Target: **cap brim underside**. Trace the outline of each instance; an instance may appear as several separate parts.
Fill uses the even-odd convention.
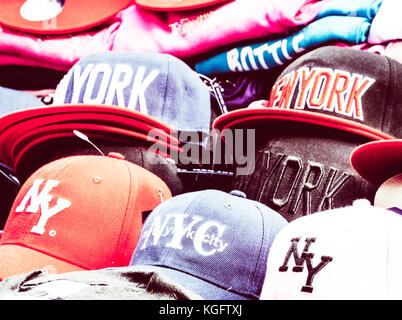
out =
[[[133,139],[140,139],[147,142],[162,145],[167,149],[171,148],[180,151],[178,139],[171,135],[170,128],[157,120],[139,113],[126,112],[126,110],[120,110],[114,107],[96,106],[64,106],[33,108],[11,113],[6,115],[0,119],[0,157],[2,161],[11,167],[15,165],[14,161],[21,157],[21,151],[26,152],[31,146],[39,143],[43,140],[48,140],[63,136],[73,136],[73,130],[82,131],[91,138],[95,137],[115,140],[126,141]],[[155,137],[148,134],[152,131]]]
[[[141,267],[142,270],[157,271],[164,275],[168,278],[176,282],[182,286],[192,291],[197,294],[204,299],[209,300],[251,300],[251,298],[246,297],[224,289],[217,286],[213,284],[196,277],[189,274],[172,269],[158,266],[144,265],[134,265],[137,267]]]
[[[395,138],[383,132],[372,128],[368,126],[336,117],[307,111],[292,110],[286,109],[260,108],[245,108],[228,113],[216,118],[213,124],[213,128],[221,131],[222,132],[227,129],[233,129],[239,126],[243,126],[246,124],[249,126],[255,123],[263,121],[282,121],[308,123],[337,129],[349,132],[375,140],[391,139]]]
[[[218,4],[223,2],[227,2],[230,0],[178,0],[174,1],[158,0],[137,0],[136,5],[150,10],[163,11],[186,10],[190,10],[195,9],[202,8]]]
[[[401,173],[402,163],[402,140],[398,139],[396,140],[392,140],[376,141],[365,144],[358,147],[353,151],[350,158],[352,167],[355,169],[358,174],[368,181],[376,185],[379,185],[395,175]]]

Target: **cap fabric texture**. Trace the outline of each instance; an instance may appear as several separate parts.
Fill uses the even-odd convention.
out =
[[[143,227],[138,244],[132,258],[130,265],[135,266],[147,267],[151,270],[158,270],[163,274],[206,299],[258,299],[260,294],[263,280],[265,276],[266,263],[272,241],[279,230],[288,223],[274,211],[259,203],[245,198],[243,193],[236,191],[229,193],[216,190],[204,190],[186,193],[169,199],[155,209],[148,217]]]
[[[4,87],[0,87],[0,114],[3,115],[15,111],[30,107],[37,107],[44,106],[44,103],[39,99],[33,95],[29,93],[25,92]]]
[[[390,178],[401,173],[402,173],[402,139],[393,139],[389,140],[369,142],[358,147],[352,152],[350,161],[354,169],[365,179],[378,186]]]
[[[226,128],[241,122],[249,123],[257,119],[278,119],[316,124],[336,128],[358,134],[376,140],[402,137],[402,128],[399,123],[402,116],[402,92],[399,88],[399,80],[402,76],[402,65],[393,59],[369,52],[334,46],[328,46],[319,48],[303,55],[285,68],[272,88],[270,95],[270,102],[267,108],[259,108],[237,110],[217,118],[213,125],[222,131]]]
[[[402,237],[402,216],[389,210],[362,203],[355,205],[322,212],[304,217],[291,222],[278,233],[271,248],[268,260],[267,273],[260,299],[275,300],[289,299],[294,300],[302,299],[323,300],[345,300],[402,299],[402,275],[400,271],[402,267],[402,254],[400,248]]]
[[[210,128],[211,112],[210,94],[207,87],[200,78],[187,64],[175,57],[167,54],[111,51],[107,52],[95,53],[84,57],[74,65],[56,88],[54,104],[77,104],[82,103],[95,106],[100,104],[119,107],[131,111],[136,111],[155,118],[176,130],[183,131],[198,131],[208,133]]]
[[[227,0],[136,0],[135,2],[137,6],[147,9],[159,11],[166,11],[185,10],[189,10],[202,8],[229,1]]]
[[[284,125],[283,121],[270,121],[268,131],[266,119],[259,122],[255,121],[243,129],[255,130],[255,142],[254,151],[247,151],[249,162],[248,166],[237,165],[232,185],[232,189],[240,190],[247,194],[248,198],[261,202],[281,214],[288,222],[305,215],[334,208],[347,206],[352,204],[354,200],[363,198],[373,201],[377,187],[368,182],[356,173],[351,166],[349,158],[352,151],[359,145],[368,142],[367,138],[343,131],[316,125],[295,122]]]
[[[307,214],[350,205],[357,199],[364,198],[372,201],[377,187],[357,174],[350,164],[350,155],[355,148],[373,140],[392,139],[393,135],[402,135],[401,127],[398,120],[402,115],[401,102],[402,98],[398,80],[402,75],[402,66],[394,60],[371,53],[332,46],[328,46],[307,53],[285,68],[272,88],[268,107],[247,108],[233,111],[216,118],[212,127],[219,130],[224,140],[226,130],[249,129],[256,129],[255,165],[248,174],[236,175],[232,188],[245,192],[250,199],[260,201],[280,213],[289,221]],[[236,148],[235,142],[232,148]]]
[[[0,3],[2,9],[0,13],[0,24],[5,27],[15,30],[30,33],[52,35],[66,34],[85,30],[102,24],[113,18],[117,13],[135,2],[131,0],[104,0],[100,2],[96,0],[84,0],[49,1],[32,0],[28,1],[24,0],[15,0],[11,1],[3,0]],[[22,12],[25,11],[31,12],[38,11],[43,13],[51,6],[57,5],[61,7],[58,14],[54,17],[42,19],[38,21],[34,18],[29,20],[23,17]]]
[[[23,184],[13,204],[0,241],[0,279],[17,274],[44,268],[56,273],[80,270],[87,270],[128,265],[138,240],[143,221],[142,213],[153,209],[164,200],[171,197],[170,191],[164,182],[150,172],[125,160],[106,156],[73,156],[57,160],[47,164],[39,169]]]

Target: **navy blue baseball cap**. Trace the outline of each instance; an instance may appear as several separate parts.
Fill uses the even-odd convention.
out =
[[[287,223],[283,217],[273,210],[258,202],[245,198],[245,194],[239,191],[225,192],[211,189],[181,194],[167,200],[154,209],[146,219],[142,229],[138,243],[131,260],[130,265],[156,270],[208,300],[246,300],[259,299],[266,270],[268,256],[271,245],[276,235]]]

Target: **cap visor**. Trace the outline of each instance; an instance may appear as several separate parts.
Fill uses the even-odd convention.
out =
[[[168,0],[136,0],[136,5],[150,10],[161,11],[187,10],[202,8],[210,6],[224,2],[228,2],[230,0],[172,0],[166,1]]]
[[[157,271],[164,275],[168,278],[176,282],[182,286],[192,291],[197,294],[204,299],[209,300],[250,300],[252,299],[226,290],[206,281],[200,279],[189,274],[172,269],[157,266],[141,265],[135,265],[135,267],[141,267],[142,270]]]
[[[46,269],[52,273],[60,273],[86,270],[75,265],[70,264],[66,262],[47,255],[38,251],[17,245],[8,244],[0,245],[0,279],[3,280],[11,276],[29,272],[38,269]]]
[[[3,130],[3,134],[6,130],[12,129],[18,132],[25,132],[32,129],[53,124],[58,124],[75,122],[86,123],[103,124],[111,127],[122,128],[141,133],[148,134],[151,132],[157,133],[157,136],[171,143],[179,145],[179,140],[162,129],[155,127],[148,123],[135,119],[131,119],[119,116],[120,115],[104,114],[82,113],[67,113],[65,114],[58,114],[46,115],[35,118],[30,118],[14,123],[10,124],[7,128]]]
[[[64,124],[55,124],[33,129],[18,137],[18,138],[6,140],[7,137],[12,136],[7,134],[9,131],[4,132],[6,142],[2,146],[6,152],[1,154],[5,154],[10,161],[14,161],[18,156],[22,149],[23,149],[32,142],[36,142],[36,145],[41,141],[51,140],[51,135],[55,133],[65,133],[65,137],[75,137],[73,130],[78,130],[85,134],[90,138],[94,136],[110,140],[116,140],[127,143],[134,142],[134,139],[138,139],[149,143],[149,145],[156,144],[164,148],[164,150],[172,149],[177,150],[182,150],[177,146],[168,144],[166,141],[157,139],[151,136],[141,133],[114,127],[102,125],[82,123],[66,123]]]
[[[300,122],[329,127],[349,132],[375,140],[393,139],[394,137],[365,125],[333,116],[306,111],[284,109],[262,108],[246,108],[234,111],[233,111],[216,118],[213,124],[213,128],[222,131],[247,124],[248,126],[251,124],[263,121],[274,120]]]
[[[168,151],[174,149],[180,152],[183,150],[179,147],[174,147],[166,145],[163,141],[154,140],[147,136],[133,132],[124,132],[127,130],[116,128],[109,128],[105,126],[96,126],[99,128],[93,128],[94,125],[83,126],[79,127],[73,125],[71,126],[77,128],[82,132],[86,134],[90,139],[102,139],[102,140],[128,144],[132,142],[134,147],[137,140],[147,141],[151,150],[152,147],[159,146],[154,151],[158,153],[162,156],[167,157],[169,153],[164,153],[163,150]],[[19,163],[24,156],[33,148],[44,142],[65,138],[74,138],[78,139],[71,130],[67,130],[64,125],[59,131],[55,129],[53,132],[47,131],[46,135],[41,136],[37,138],[25,140],[20,139],[14,143],[10,149],[8,149],[6,154],[3,153],[3,156],[8,155],[3,162],[8,163],[17,173]]]
[[[12,167],[14,161],[17,156],[15,151],[22,149],[25,143],[38,138],[42,135],[48,135],[55,132],[64,132],[76,130],[81,130],[90,135],[95,132],[98,137],[103,134],[107,140],[111,134],[115,137],[119,136],[123,140],[129,140],[133,138],[140,138],[151,143],[156,143],[162,145],[167,149],[172,148],[180,151],[178,139],[170,134],[170,128],[142,114],[129,112],[129,117],[120,114],[115,112],[119,108],[113,107],[103,107],[91,109],[88,111],[80,106],[78,108],[69,106],[67,109],[72,112],[63,112],[65,107],[45,107],[28,109],[8,114],[0,119],[0,159]],[[113,113],[99,112],[91,112],[95,109]]]
[[[120,121],[127,123],[130,119],[138,120],[147,123],[153,127],[161,129],[166,132],[174,133],[176,130],[155,118],[134,110],[130,110],[116,106],[79,104],[73,105],[66,104],[66,105],[49,106],[28,108],[3,115],[0,119],[0,133],[9,126],[19,122],[33,118],[55,115],[63,115],[63,118],[72,113],[81,115],[86,114],[91,114],[93,118],[93,122],[97,122],[97,116],[102,121],[102,115],[113,115],[123,117]]]
[[[131,0],[104,0],[100,2],[97,0],[73,1],[65,1],[61,12],[55,17],[57,23],[52,24],[52,20],[34,21],[30,21],[23,18],[20,13],[21,7],[27,0],[15,0],[11,1],[5,0],[1,0],[0,5],[2,9],[0,12],[0,20],[2,25],[15,30],[38,34],[63,34],[85,30],[101,24],[109,20],[119,12],[134,2]]]
[[[376,141],[364,144],[358,147],[352,152],[350,160],[352,166],[361,177],[378,186],[390,178],[401,173],[402,163],[402,139],[396,139],[394,140],[390,140]]]

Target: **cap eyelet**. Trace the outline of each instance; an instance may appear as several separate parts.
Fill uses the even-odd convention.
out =
[[[97,184],[100,184],[102,181],[102,177],[98,176],[94,176],[96,177],[93,177],[93,182]]]

